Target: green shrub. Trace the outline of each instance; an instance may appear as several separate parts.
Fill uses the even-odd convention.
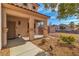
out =
[[[73,44],[74,43],[76,39],[72,36],[60,36],[60,41],[61,39],[64,43],[69,44]]]

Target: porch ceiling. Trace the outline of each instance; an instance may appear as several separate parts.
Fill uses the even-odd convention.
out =
[[[27,20],[28,22],[29,18],[25,17],[27,18],[22,17],[18,17],[14,15],[7,15],[7,20],[12,20],[9,18],[18,19]]]
[[[36,18],[45,19],[47,20],[49,17],[45,15],[41,14],[37,12],[35,12],[26,8],[20,6],[9,4],[3,4],[3,7],[7,9],[5,10],[9,13],[13,13],[12,14],[16,15],[16,13],[20,12],[24,14],[19,14],[21,13],[18,14],[19,16],[24,17],[28,16],[28,17],[32,16]],[[12,10],[15,10],[16,12],[15,14]],[[22,16],[22,15],[23,15],[24,16]]]

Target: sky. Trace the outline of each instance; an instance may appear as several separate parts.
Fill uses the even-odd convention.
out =
[[[74,22],[75,24],[79,23],[79,19],[78,18],[77,20],[75,16],[69,17],[65,20],[66,19],[59,21],[61,20],[57,19],[57,17],[58,13],[56,11],[52,11],[49,9],[45,9],[43,4],[41,3],[37,3],[40,5],[38,9],[38,12],[42,14],[44,14],[48,16],[50,16],[50,18],[48,20],[48,24],[56,25],[63,24],[69,24],[70,22]]]

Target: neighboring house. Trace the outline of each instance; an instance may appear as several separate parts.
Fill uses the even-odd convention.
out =
[[[25,3],[2,3],[4,4],[0,4],[0,15],[1,13],[0,18],[0,50],[2,47],[6,47],[8,43],[8,41],[7,43],[8,38],[15,38],[19,36],[26,37],[30,36],[29,37],[29,40],[33,40],[34,39],[34,35],[36,34],[39,35],[39,31],[40,32],[37,25],[38,23],[43,22],[43,32],[42,30],[43,34],[41,35],[44,35],[46,37],[48,34],[48,29],[47,22],[49,17],[45,15],[38,13],[37,10],[39,6],[38,4],[34,3],[27,3],[29,4]]]
[[[75,24],[73,28],[71,28],[70,25],[65,25],[65,31],[73,31],[77,30],[77,26],[76,28]]]
[[[58,25],[52,25],[51,27],[50,25],[50,30],[51,32],[55,32],[60,30],[60,26]]]
[[[55,28],[56,31],[61,31],[63,30],[59,27],[63,26],[64,27],[63,31],[71,32],[74,31],[78,30],[78,27],[74,25],[74,28],[72,28],[68,25],[63,24],[59,25],[56,25]]]

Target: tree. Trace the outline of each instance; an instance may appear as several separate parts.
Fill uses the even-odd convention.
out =
[[[79,27],[79,23],[78,22],[77,27]]]
[[[60,24],[60,27],[61,31],[64,31],[66,25],[64,24]]]
[[[77,30],[79,30],[79,22],[77,25]]]
[[[71,29],[74,29],[75,25],[74,22],[70,22],[70,24],[69,24]]]
[[[75,16],[79,17],[79,3],[45,3],[44,6],[45,4],[45,8],[51,8],[53,10],[57,10],[58,14],[58,18],[60,19],[69,17],[70,16]]]

